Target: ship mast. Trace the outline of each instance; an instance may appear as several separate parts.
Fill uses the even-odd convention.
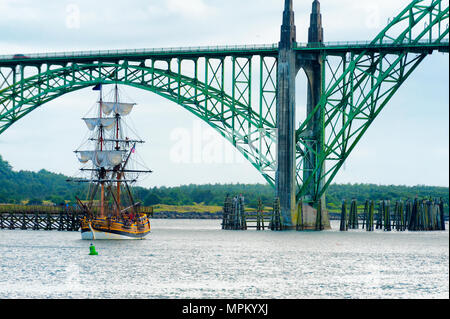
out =
[[[105,194],[104,183],[102,180],[101,185],[101,192],[100,213],[100,217],[104,217],[104,204]],[[103,127],[101,124],[99,127],[100,137],[99,141],[100,145],[100,151],[103,151]],[[99,112],[99,118],[101,122],[102,114],[102,87],[100,87]],[[103,171],[100,167],[98,175],[99,179],[99,180],[103,179],[102,172]]]
[[[117,216],[119,216],[121,208],[121,198],[120,193],[121,181],[120,183],[121,177],[120,167],[119,168],[117,171]],[[116,146],[115,148],[117,152],[120,149],[119,144],[119,123],[120,115],[121,114],[117,113],[115,114],[116,120]],[[115,88],[115,102],[117,106],[118,100],[118,87],[116,83]]]

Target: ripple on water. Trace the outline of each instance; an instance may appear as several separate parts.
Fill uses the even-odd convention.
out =
[[[306,298],[449,298],[449,232],[412,233],[350,231],[344,233],[337,231],[316,232],[222,231],[218,220],[154,220],[152,233],[148,239],[143,241],[95,241],[99,256],[88,256],[90,241],[81,241],[79,233],[10,230],[0,230],[0,298]]]

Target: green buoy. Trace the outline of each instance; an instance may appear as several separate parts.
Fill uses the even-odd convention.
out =
[[[90,247],[90,254],[88,255],[98,255],[98,251],[97,253],[95,247],[91,242]]]

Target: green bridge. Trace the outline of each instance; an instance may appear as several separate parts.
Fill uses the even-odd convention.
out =
[[[99,84],[124,84],[152,92],[178,104],[207,123],[235,146],[274,188],[279,201],[283,229],[293,229],[302,213],[303,229],[323,229],[330,226],[325,208],[326,190],[361,138],[393,96],[423,60],[434,52],[449,52],[449,12],[448,1],[436,0],[413,0],[370,42],[324,42],[319,0],[313,2],[308,39],[308,43],[297,43],[292,0],[286,0],[281,29],[281,39],[278,44],[237,46],[221,46],[92,51],[0,56],[0,135],[14,123],[42,105],[62,95]],[[304,71],[308,80],[307,116],[298,126],[295,122],[295,79],[300,70]]]

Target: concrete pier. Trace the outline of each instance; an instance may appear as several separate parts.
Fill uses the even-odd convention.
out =
[[[297,55],[293,48],[296,42],[296,30],[294,18],[293,0],[286,0],[281,31],[281,39],[279,45],[278,76],[277,115],[278,143],[277,148],[278,164],[276,176],[276,195],[280,200],[280,207],[283,229],[294,229],[298,224],[297,220],[298,204],[296,198],[297,187],[296,182],[297,169],[296,164],[295,114],[296,110],[295,91],[295,79],[300,68],[304,69],[308,79],[307,113],[308,117],[319,102],[323,88],[323,63],[319,54]],[[302,208],[304,229],[329,229],[330,225],[326,208],[325,196],[317,198],[316,189],[325,168],[323,167],[312,177],[314,181],[308,189],[306,196],[302,198],[304,203]],[[324,131],[323,109],[314,114],[314,119],[308,127],[309,134],[308,139],[309,147],[320,151],[323,147]],[[323,42],[323,32],[319,1],[313,1],[308,39],[310,43]],[[317,162],[315,154],[309,153],[305,156],[303,181],[308,180]],[[322,209],[316,209],[319,202]]]
[[[276,176],[276,194],[280,201],[280,210],[283,227],[285,229],[293,229],[294,225],[294,214],[296,206],[296,167],[295,144],[295,80],[298,70],[296,66],[296,54],[293,49],[296,42],[296,29],[294,19],[293,5],[292,0],[286,0],[283,16],[283,23],[281,29],[281,40],[279,44],[278,73],[277,116],[278,142],[277,148],[278,164]]]
[[[319,102],[323,91],[323,84],[324,80],[322,55],[317,54],[312,54],[308,56],[299,56],[298,64],[305,72],[308,80],[307,111],[307,117],[313,114],[313,121],[310,122],[307,129],[310,134],[309,139],[309,147],[316,150],[318,155],[323,151],[324,137],[324,110],[320,109],[314,112],[314,109]],[[319,230],[326,229],[330,229],[330,224],[326,207],[326,199],[324,194],[319,199],[316,190],[322,188],[323,181],[321,178],[325,172],[325,166],[320,167],[315,174],[312,173],[318,162],[316,153],[308,152],[304,160],[304,171],[303,180],[306,181],[310,178],[314,181],[310,185],[302,202],[308,203],[309,207],[304,207],[305,217],[307,224],[303,226],[306,229],[315,229]],[[324,33],[322,25],[322,19],[319,1],[315,0],[312,5],[312,11],[310,17],[310,26],[308,32],[308,44],[323,43],[324,39]],[[317,205],[321,205],[320,210]]]

